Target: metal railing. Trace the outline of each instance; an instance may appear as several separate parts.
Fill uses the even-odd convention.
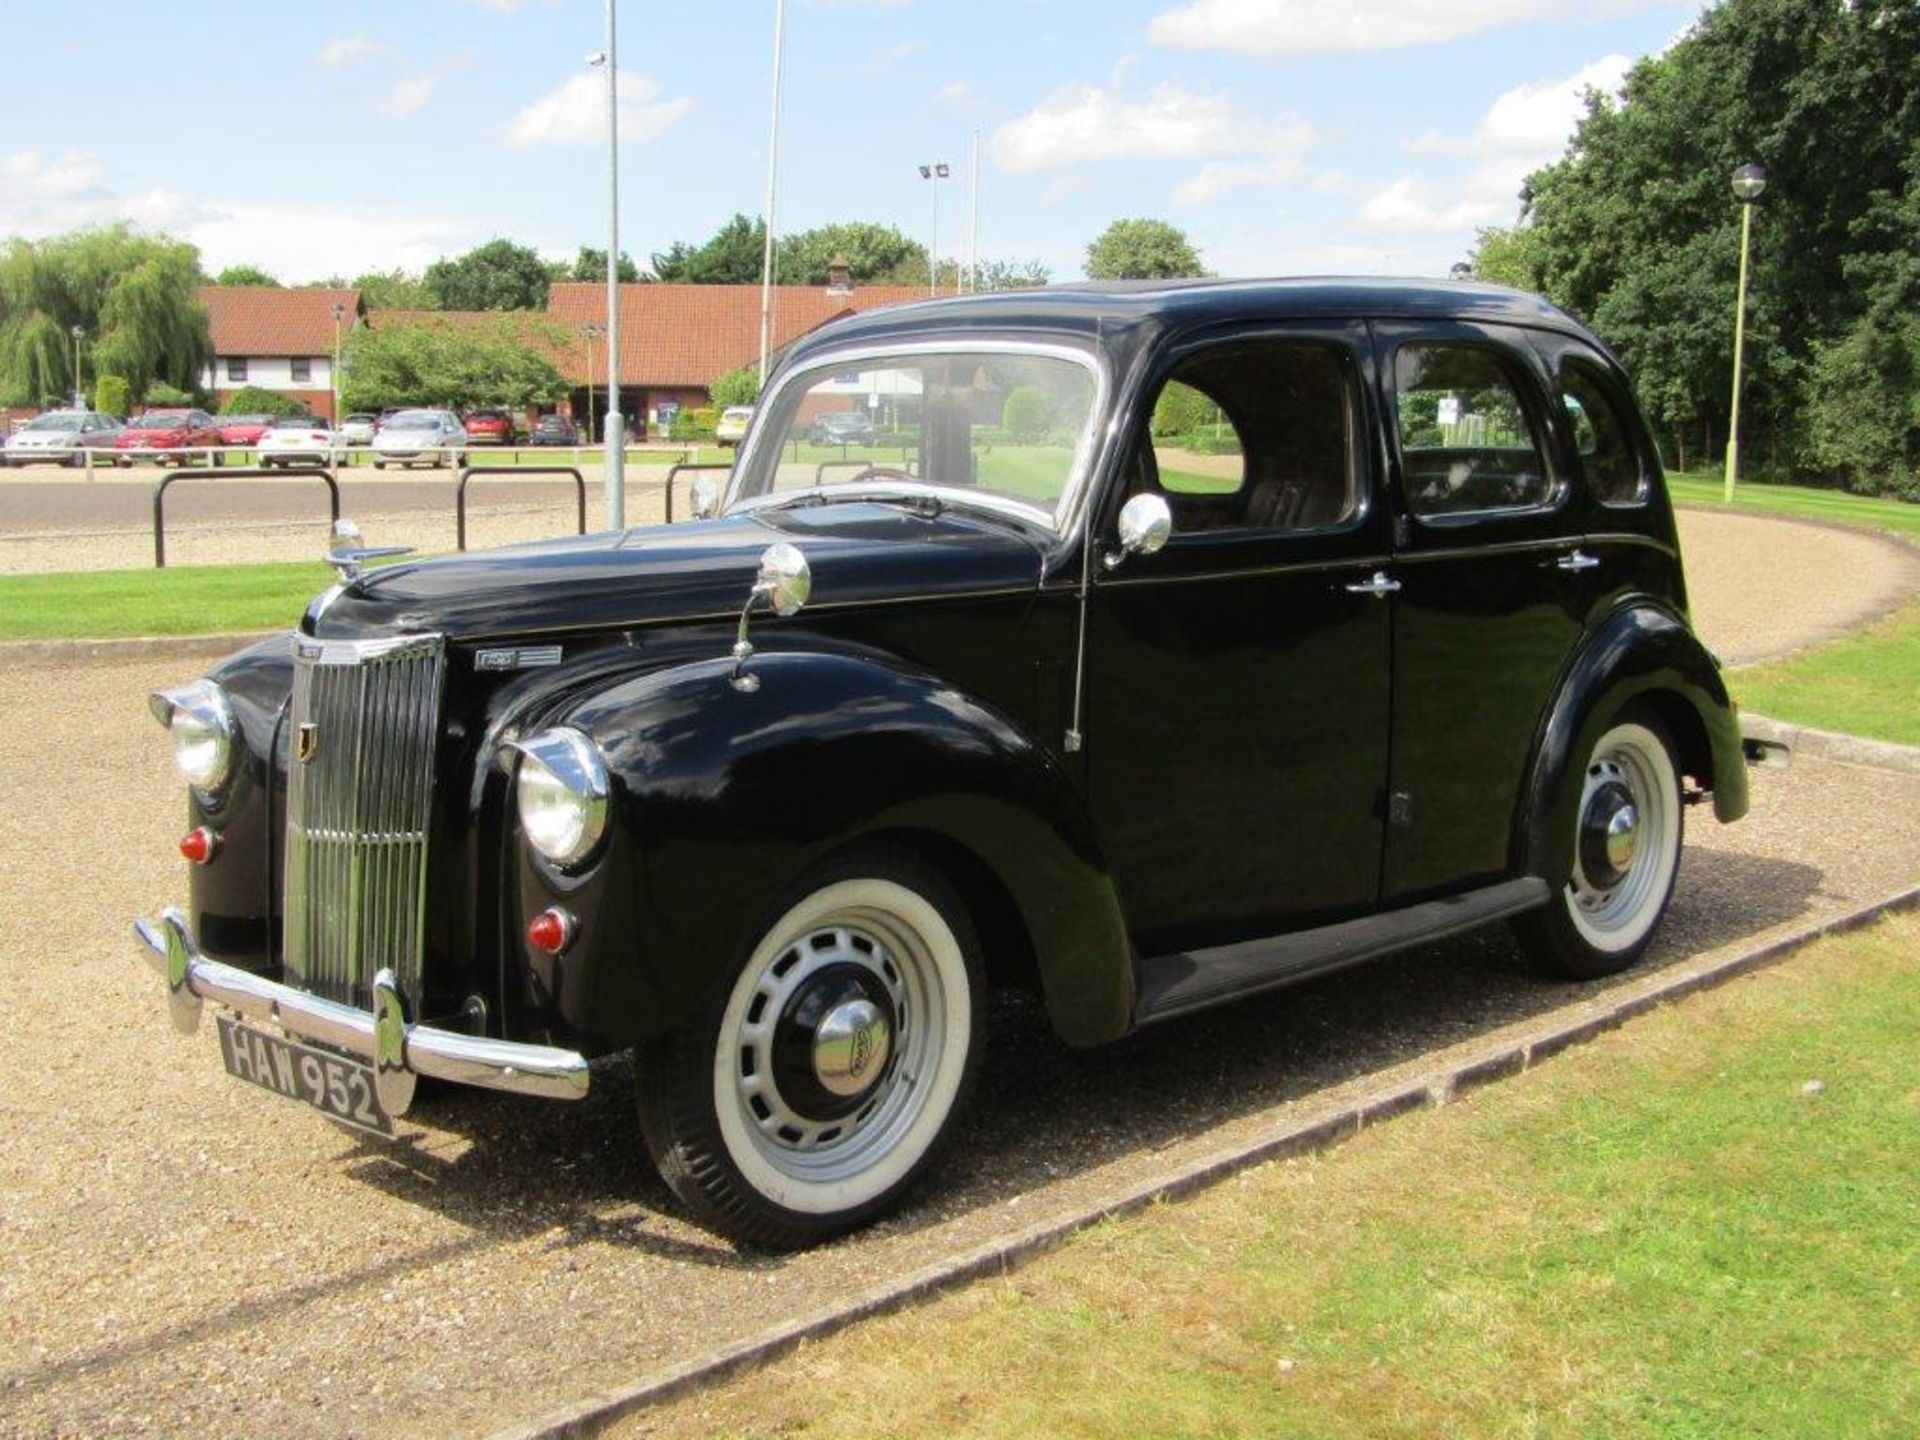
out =
[[[674,523],[674,486],[677,479],[682,473],[713,471],[730,473],[733,465],[729,463],[680,463],[669,468],[664,484],[664,521],[668,524]]]
[[[466,504],[468,483],[477,475],[489,477],[496,476],[553,475],[572,476],[576,489],[577,515],[577,534],[587,534],[585,481],[579,469],[573,466],[551,465],[514,465],[477,467],[466,465],[460,469],[456,489],[456,541],[458,550],[464,552],[467,548],[467,523]]]
[[[272,470],[256,467],[214,468],[185,468],[172,470],[162,478],[155,488],[152,500],[155,568],[166,568],[165,535],[165,494],[175,482],[186,479],[286,478],[295,475],[313,475],[324,481],[330,495],[330,522],[338,522],[341,515],[340,486],[331,471],[320,467],[301,466]]]

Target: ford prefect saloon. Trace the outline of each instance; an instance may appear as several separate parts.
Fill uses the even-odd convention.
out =
[[[979,1062],[988,987],[1029,987],[1073,1046],[1500,920],[1549,973],[1597,978],[1636,960],[1672,895],[1687,805],[1707,799],[1723,823],[1747,810],[1746,756],[1718,665],[1691,632],[1674,523],[1655,452],[1619,365],[1583,326],[1534,297],[1464,282],[1302,281],[1082,287],[931,302],[845,319],[798,342],[771,380],[725,487],[703,492],[694,521],[366,570],[356,549],[293,630],[153,698],[189,787],[190,905],[138,926],[185,1028],[213,1001],[226,1068],[365,1130],[389,1132],[423,1076],[565,1101],[586,1093],[592,1058],[633,1050],[641,1136],[670,1186],[703,1223],[751,1246],[804,1246],[886,1212],[936,1159]]]

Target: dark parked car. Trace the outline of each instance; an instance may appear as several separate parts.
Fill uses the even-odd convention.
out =
[[[875,433],[871,418],[864,411],[840,410],[817,416],[809,429],[809,439],[815,445],[849,445],[870,446],[874,443]]]
[[[296,627],[153,699],[187,780],[191,904],[139,927],[184,1026],[213,1000],[227,1069],[365,1130],[390,1131],[422,1075],[566,1100],[586,1093],[589,1057],[633,1048],[641,1135],[673,1190],[704,1223],[754,1246],[807,1245],[888,1211],[937,1156],[979,1065],[988,989],[1027,987],[1075,1047],[1481,924],[1509,921],[1544,970],[1578,978],[1614,973],[1641,955],[1669,903],[1688,803],[1733,822],[1748,809],[1747,758],[1719,667],[1690,631],[1673,518],[1655,451],[1618,364],[1582,325],[1535,298],[1483,285],[1309,281],[1086,287],[900,307],[842,320],[798,341],[771,381],[723,497],[706,488],[697,521],[359,571],[358,548]],[[792,444],[847,384],[914,403],[917,455],[844,474]],[[1157,398],[1177,385],[1199,393],[1210,423],[1191,443],[1150,433]],[[1040,413],[1051,439],[1013,440]]]
[[[581,442],[578,427],[568,418],[555,414],[538,417],[529,435],[529,444],[536,446],[575,446]]]

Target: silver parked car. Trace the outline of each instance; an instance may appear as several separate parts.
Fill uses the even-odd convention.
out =
[[[339,439],[345,444],[365,446],[371,443],[378,427],[377,417],[373,414],[364,412],[347,413],[337,431]]]
[[[4,459],[8,467],[40,463],[62,464],[77,467],[85,463],[84,449],[111,448],[124,425],[117,418],[97,412],[76,410],[59,410],[42,413],[5,440]]]
[[[372,442],[374,468],[380,469],[391,463],[408,467],[418,463],[436,466],[444,464],[465,465],[468,439],[462,420],[449,409],[412,409],[398,412],[381,425]]]

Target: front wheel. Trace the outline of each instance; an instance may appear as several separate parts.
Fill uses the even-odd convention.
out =
[[[1536,963],[1548,972],[1579,979],[1599,978],[1629,968],[1646,949],[1671,899],[1683,842],[1683,805],[1673,745],[1663,724],[1650,711],[1628,710],[1596,740],[1584,768],[1569,780],[1579,785],[1572,866],[1547,905],[1515,921],[1515,932]]]
[[[858,1227],[891,1209],[934,1164],[972,1081],[979,1054],[984,984],[978,941],[963,907],[939,873],[909,853],[869,852],[819,872],[766,930],[734,975],[691,1022],[642,1047],[635,1062],[642,1133],[664,1179],[699,1220],[739,1243],[773,1249],[805,1247]]]

